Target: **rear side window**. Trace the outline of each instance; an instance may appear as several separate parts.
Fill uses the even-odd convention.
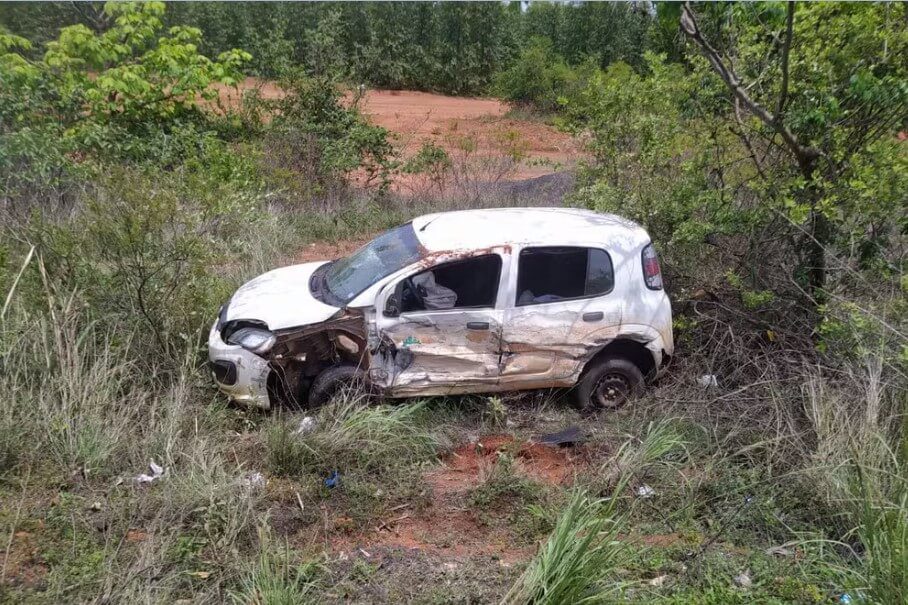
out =
[[[596,296],[608,293],[614,287],[614,274],[612,262],[607,252],[601,249],[581,247],[537,247],[522,250],[519,257],[517,293],[516,305],[520,306]]]

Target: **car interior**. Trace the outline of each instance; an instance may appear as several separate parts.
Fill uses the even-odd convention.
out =
[[[441,310],[457,308],[473,308],[494,307],[496,300],[502,264],[501,257],[495,254],[491,254],[439,265],[402,281],[400,286],[401,313],[428,310]]]

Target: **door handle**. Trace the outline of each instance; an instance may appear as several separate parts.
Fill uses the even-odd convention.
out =
[[[598,311],[600,312],[587,312],[582,315],[582,320],[585,322],[596,322],[602,320],[604,316],[604,312]]]
[[[468,329],[473,330],[489,330],[489,323],[485,322],[473,321],[466,324]]]

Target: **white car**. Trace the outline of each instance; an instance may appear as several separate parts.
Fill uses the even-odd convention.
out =
[[[243,285],[222,308],[209,336],[209,360],[219,389],[236,401],[267,408],[280,401],[321,404],[355,379],[362,379],[372,391],[388,397],[481,393],[570,386],[583,408],[617,407],[659,372],[673,352],[672,318],[656,252],[645,230],[627,219],[576,209],[554,208],[512,208],[450,212],[426,215],[384,233],[347,258],[282,267],[264,274]]]

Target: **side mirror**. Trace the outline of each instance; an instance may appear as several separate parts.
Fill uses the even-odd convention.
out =
[[[390,318],[399,317],[400,313],[399,298],[395,291],[386,301],[385,308],[384,307],[383,315]]]

